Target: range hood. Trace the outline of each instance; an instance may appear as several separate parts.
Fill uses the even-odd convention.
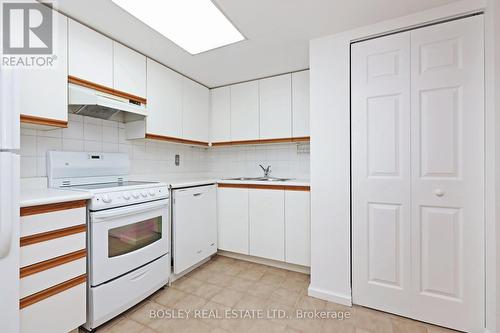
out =
[[[68,108],[69,112],[80,115],[109,120],[109,119],[127,122],[141,120],[147,115],[145,105],[128,99],[109,94],[89,88],[70,83],[68,84]]]

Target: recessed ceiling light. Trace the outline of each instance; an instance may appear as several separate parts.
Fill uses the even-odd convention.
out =
[[[215,5],[211,0],[111,0],[116,4],[152,28],[160,33],[191,54],[196,54],[240,41],[246,39]]]

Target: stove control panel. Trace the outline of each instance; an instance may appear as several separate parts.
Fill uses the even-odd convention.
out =
[[[133,189],[113,191],[102,193],[96,193],[90,202],[88,208],[93,211],[141,203],[161,199],[168,198],[169,195],[168,186],[157,186],[159,187]]]

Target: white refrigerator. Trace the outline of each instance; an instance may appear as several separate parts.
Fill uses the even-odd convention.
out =
[[[19,327],[19,213],[20,169],[20,158],[19,154],[20,144],[20,124],[18,106],[19,93],[17,87],[15,72],[0,69],[0,324],[2,333],[19,333]]]

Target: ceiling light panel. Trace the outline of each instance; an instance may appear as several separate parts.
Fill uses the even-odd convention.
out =
[[[176,44],[191,54],[196,54],[234,43],[245,39],[243,36],[214,4],[211,0],[111,0],[117,5],[169,39]]]

